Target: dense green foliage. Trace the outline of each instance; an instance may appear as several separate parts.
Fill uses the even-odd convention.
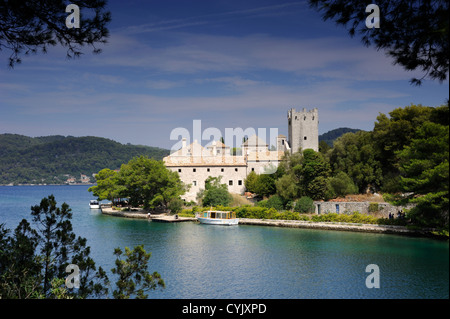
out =
[[[403,219],[392,219],[380,218],[355,212],[347,214],[340,214],[332,213],[316,215],[315,214],[301,213],[293,211],[278,211],[272,207],[258,207],[244,206],[236,207],[218,206],[213,208],[216,209],[226,211],[234,211],[237,218],[267,219],[284,220],[295,220],[317,222],[335,222],[350,223],[373,224],[396,225],[406,225],[406,221]],[[180,216],[194,217],[195,213],[210,209],[210,207],[204,207],[204,208],[196,206],[190,209],[185,209],[181,212]]]
[[[202,202],[203,206],[207,207],[211,206],[215,206],[219,205],[226,206],[230,204],[232,200],[232,195],[228,192],[228,188],[226,184],[221,184],[221,176],[217,177],[208,177],[205,182],[205,190],[199,194],[199,198]]]
[[[127,299],[131,298],[140,299],[147,299],[148,296],[145,292],[156,289],[158,287],[164,288],[165,284],[159,273],[155,272],[152,275],[147,269],[148,262],[152,254],[146,252],[143,245],[138,245],[132,250],[125,246],[125,252],[126,260],[121,259],[123,252],[119,247],[114,250],[114,254],[117,258],[115,263],[116,267],[112,269],[112,273],[118,276],[117,289],[113,293],[114,299]]]
[[[314,211],[314,206],[313,201],[310,197],[304,196],[302,196],[296,203],[294,209],[294,211],[302,213],[313,213]]]
[[[132,145],[124,145],[108,139],[96,137],[77,137],[51,136],[34,138],[13,134],[0,134],[0,184],[62,184],[71,176],[79,180],[81,173],[90,177],[95,173],[104,168],[117,169],[135,156],[144,155],[158,160],[169,154],[168,150],[153,147]]]
[[[335,176],[338,172],[343,172],[350,177],[361,192],[363,192],[369,187],[379,188],[382,184],[383,173],[382,170],[382,165],[377,154],[371,132],[360,131],[356,133],[347,133],[335,141],[333,149],[327,153],[332,170]]]
[[[340,171],[335,176],[328,179],[327,192],[328,190],[327,198],[343,197],[349,194],[354,194],[358,193],[358,187],[354,184],[352,179],[344,172]]]
[[[430,107],[415,105],[395,109],[387,115],[383,114],[378,115],[373,131],[361,131],[346,133],[335,140],[332,148],[322,147],[321,153],[308,149],[292,154],[286,154],[284,161],[280,162],[276,173],[271,175],[250,173],[245,181],[245,185],[248,190],[269,199],[260,204],[261,207],[271,207],[281,210],[275,205],[267,206],[270,198],[276,194],[282,200],[272,200],[283,204],[283,209],[295,209],[297,200],[304,196],[316,200],[324,200],[369,191],[373,191],[396,194],[403,194],[403,196],[388,196],[394,204],[416,203],[418,205],[409,211],[407,218],[417,225],[441,228],[448,228],[448,220],[449,202],[448,198],[449,178],[449,104],[438,107]]]
[[[159,207],[166,208],[173,199],[177,198],[185,192],[185,187],[181,181],[177,172],[173,172],[165,167],[164,163],[144,156],[132,158],[127,164],[123,164],[118,172],[112,171],[108,169],[103,169],[96,175],[97,185],[88,189],[100,200],[106,199],[111,200],[115,198],[128,198],[129,206],[136,207],[142,206],[146,209],[154,209]]]
[[[107,297],[110,287],[110,282],[105,272],[101,267],[97,268],[94,261],[90,256],[90,249],[85,238],[77,237],[73,231],[71,221],[72,215],[70,207],[65,203],[58,208],[54,195],[42,199],[39,205],[31,207],[32,225],[24,218],[13,232],[0,223],[0,299],[15,299],[46,298],[50,299],[95,298]],[[150,253],[146,252],[142,246],[138,246],[131,250],[125,247],[126,260],[121,259],[122,251],[117,247],[114,252],[116,258],[116,266],[111,272],[119,277],[116,283],[116,289],[111,292],[114,298],[128,298],[132,296],[139,298],[147,298],[145,292],[164,286],[164,282],[158,273],[150,274],[147,269]],[[69,280],[66,266],[77,265],[79,272],[79,288],[74,289],[65,284],[65,279]]]

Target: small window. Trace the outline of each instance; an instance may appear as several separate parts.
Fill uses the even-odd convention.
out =
[[[305,135],[304,140],[307,140],[307,137]]]
[[[251,171],[254,171],[256,169],[252,168]]]
[[[229,186],[232,186],[233,185],[233,181],[231,180],[229,180]]]
[[[312,120],[316,119],[314,118],[316,117],[312,116]]]
[[[194,167],[193,172],[196,172],[196,169]]]
[[[224,168],[221,168],[221,172],[224,172]]]
[[[297,116],[295,116],[295,120],[297,120]]]
[[[238,172],[238,168],[235,168],[235,171]]]
[[[207,168],[207,172],[210,172],[210,168]]]
[[[306,120],[306,116],[304,116],[304,120]]]
[[[339,214],[339,204],[336,204],[336,213]]]
[[[285,145],[285,140],[280,141],[282,142],[282,145]]]
[[[242,180],[238,180],[238,185],[241,186],[242,184]]]
[[[193,186],[197,186],[197,181],[194,181],[192,182]]]
[[[178,172],[181,173],[181,169],[178,169]]]

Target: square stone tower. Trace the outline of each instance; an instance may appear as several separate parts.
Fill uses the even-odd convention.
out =
[[[318,109],[316,108],[307,111],[304,107],[301,111],[297,112],[295,108],[291,108],[288,112],[288,141],[291,149],[291,153],[298,152],[300,147],[303,150],[308,149],[312,149],[317,152],[319,151],[318,128],[319,119],[318,116]]]

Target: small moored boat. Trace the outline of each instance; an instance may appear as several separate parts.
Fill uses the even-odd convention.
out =
[[[236,212],[226,211],[217,211],[209,210],[207,211],[198,213],[196,217],[199,222],[203,224],[222,225],[237,225],[240,219],[236,218]]]
[[[98,201],[96,200],[90,200],[90,201],[89,205],[91,209],[100,209],[100,205]]]

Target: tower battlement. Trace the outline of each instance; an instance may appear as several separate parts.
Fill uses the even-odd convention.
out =
[[[308,149],[312,149],[318,153],[319,148],[318,133],[318,122],[319,124],[318,109],[316,108],[309,110],[305,108],[298,112],[295,108],[291,108],[288,112],[287,116],[288,118],[288,142],[291,148],[292,153],[298,152],[300,148],[303,150]]]

